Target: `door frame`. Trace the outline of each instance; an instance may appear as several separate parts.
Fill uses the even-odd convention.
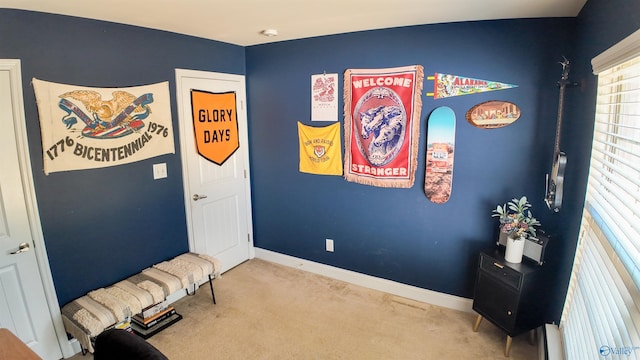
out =
[[[179,130],[180,135],[179,139],[181,155],[185,212],[189,247],[190,251],[195,251],[195,243],[192,220],[191,201],[192,203],[190,188],[187,154],[189,150],[186,146],[184,139],[186,126],[192,126],[191,122],[187,125],[186,121],[181,121],[182,101],[182,96],[183,92],[181,78],[195,77],[213,80],[241,81],[245,89],[245,103],[242,105],[246,114],[246,77],[243,75],[238,75],[215,72],[196,70],[183,69],[175,68],[176,83],[176,104],[178,116]],[[255,253],[252,214],[249,158],[248,139],[248,114],[247,114],[244,129],[239,129],[239,139],[242,144],[243,139],[247,148],[246,155],[243,160],[246,171],[245,177],[246,177],[245,187],[246,197],[246,215],[248,227],[247,231],[250,239],[248,259],[254,259]]]
[[[27,135],[22,84],[21,63],[19,59],[0,59],[0,71],[8,71],[11,83],[12,107],[19,164],[20,168],[22,185],[24,192],[26,206],[31,234],[34,245],[34,249],[39,272],[41,277],[47,303],[60,348],[65,358],[72,356],[76,353],[66,335],[66,331],[62,321],[61,312],[56,293],[45,244],[37,203]]]

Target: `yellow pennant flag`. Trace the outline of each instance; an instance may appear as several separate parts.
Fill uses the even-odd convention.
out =
[[[342,175],[342,170],[343,166],[341,156],[340,122],[324,127],[311,127],[298,122],[300,157],[299,172],[324,175]]]

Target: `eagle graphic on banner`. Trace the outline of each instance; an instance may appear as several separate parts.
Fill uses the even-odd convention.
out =
[[[82,135],[94,138],[111,137],[123,137],[141,128],[145,125],[141,120],[147,118],[151,111],[149,104],[153,102],[153,94],[144,94],[138,98],[127,91],[113,91],[111,100],[103,100],[101,94],[95,91],[87,90],[76,90],[60,95],[61,100],[58,106],[69,113],[62,120],[69,129],[78,121],[72,114],[79,116],[86,125]],[[90,118],[80,111],[74,104],[67,100],[69,98],[81,102],[92,117]]]

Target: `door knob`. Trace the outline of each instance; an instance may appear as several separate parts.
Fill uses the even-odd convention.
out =
[[[200,195],[197,194],[193,195],[193,200],[196,201],[200,200],[201,199],[207,198],[207,196],[205,195]]]
[[[9,254],[17,254],[25,252],[30,250],[30,245],[27,243],[21,243],[19,246],[18,250],[12,252]]]

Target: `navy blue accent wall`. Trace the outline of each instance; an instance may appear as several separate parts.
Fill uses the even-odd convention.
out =
[[[0,58],[17,58],[21,60],[27,129],[36,191],[46,246],[59,302],[63,304],[93,289],[111,284],[135,273],[146,267],[177,255],[188,250],[178,132],[179,128],[175,95],[175,68],[191,69],[240,74],[245,74],[245,51],[243,47],[166,32],[70,17],[31,12],[0,9]],[[166,155],[131,164],[101,169],[44,174],[39,123],[34,93],[30,82],[33,77],[48,81],[97,87],[124,87],[169,81],[176,154]],[[152,175],[152,163],[167,163],[168,178],[154,181]]]
[[[493,206],[514,196],[527,195],[534,204],[534,212],[552,238],[547,251],[545,266],[550,269],[549,292],[541,295],[551,300],[550,321],[559,321],[575,252],[588,170],[595,107],[596,79],[591,72],[590,60],[640,27],[640,3],[633,0],[589,0],[576,19],[539,19],[432,25],[348,34],[248,47],[247,63],[252,174],[255,244],[259,247],[425,288],[471,298],[478,250],[492,245],[496,235],[496,221],[488,216]],[[517,89],[439,100],[423,97],[419,164],[416,184],[410,189],[386,189],[348,183],[338,177],[326,177],[303,174],[297,171],[297,146],[296,121],[319,126],[329,123],[310,123],[309,75],[327,71],[342,74],[346,68],[372,68],[397,66],[423,64],[426,75],[438,72],[495,80],[520,85]],[[453,193],[448,203],[441,205],[431,204],[422,194],[425,154],[426,117],[436,106],[451,106],[458,117]],[[562,211],[556,214],[549,212],[543,203],[544,175],[550,171],[557,115],[558,91],[556,84],[560,77],[562,55],[571,60],[570,79],[579,83],[578,87],[567,89],[560,148],[568,155]],[[521,107],[523,115],[517,122],[503,129],[483,130],[472,128],[462,117],[473,104],[490,99],[513,101]],[[324,252],[324,238],[335,239],[336,253]],[[425,80],[425,93],[433,83]]]
[[[471,298],[479,251],[494,245],[497,238],[497,221],[490,215],[496,205],[522,195],[529,196],[535,214],[550,233],[557,232],[556,220],[543,203],[545,175],[551,168],[557,112],[558,90],[556,84],[562,72],[561,56],[573,57],[575,18],[559,18],[438,24],[345,34],[247,47],[247,64],[255,245],[262,248],[436,291]],[[310,122],[310,75],[325,73],[340,73],[341,91],[344,71],[349,68],[382,68],[415,64],[423,64],[427,76],[437,72],[497,81],[519,85],[514,89],[435,100],[424,93],[433,91],[433,82],[425,78],[418,163],[415,185],[409,189],[380,188],[347,182],[341,177],[304,174],[298,171],[298,142],[296,122],[319,126],[330,124]],[[426,121],[430,112],[440,106],[450,106],[457,116],[456,145],[452,195],[447,203],[439,205],[428,201],[423,190],[425,169]],[[492,130],[474,128],[465,119],[465,114],[472,106],[488,100],[509,100],[521,108],[523,116],[512,125]],[[325,252],[325,238],[335,239],[335,253]],[[342,109],[338,119],[343,123]]]

